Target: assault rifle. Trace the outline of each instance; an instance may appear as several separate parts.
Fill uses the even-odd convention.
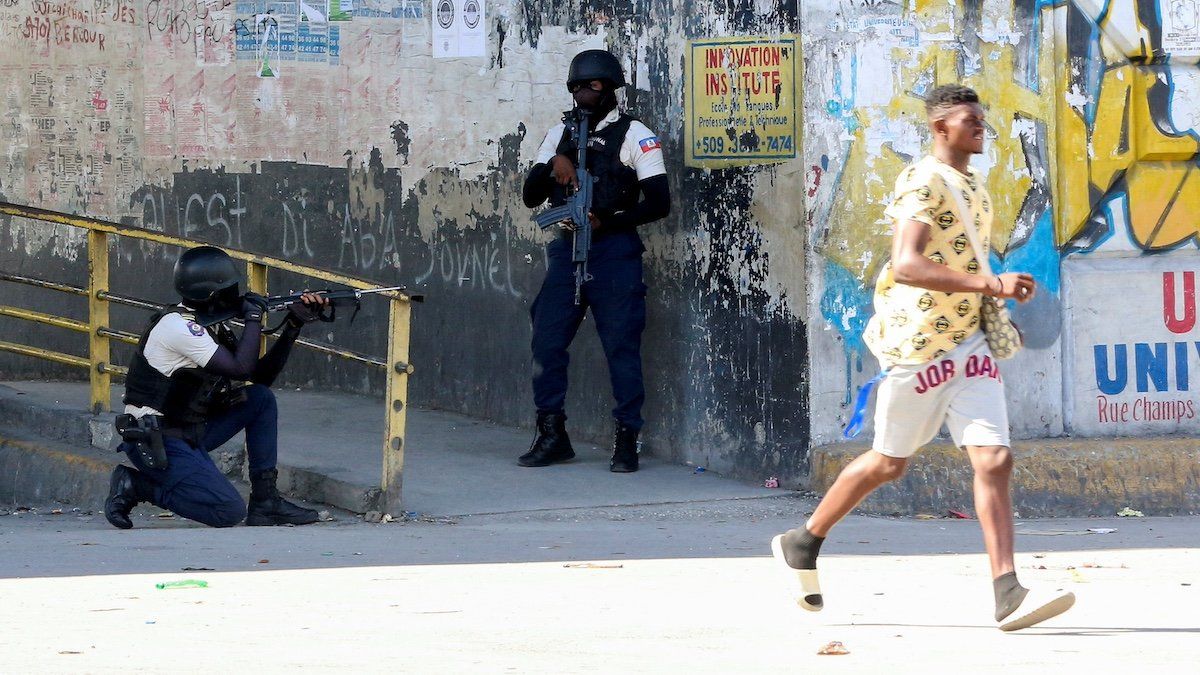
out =
[[[305,291],[325,298],[329,301],[328,310],[317,317],[323,322],[332,322],[336,319],[336,307],[353,304],[355,309],[349,320],[352,324],[361,306],[361,297],[365,295],[406,290],[404,286],[361,289]],[[197,321],[205,327],[233,319],[240,315],[241,297],[238,297],[236,306],[227,306],[207,312],[197,312]],[[303,293],[266,297],[268,312],[286,311],[292,303],[301,301]],[[263,331],[267,336],[276,332],[282,327],[282,323],[272,329]],[[413,295],[412,300],[419,301],[424,297]]]
[[[336,317],[337,306],[353,304],[354,310],[350,318],[351,325],[361,307],[361,296],[366,295],[405,290],[404,286],[380,287],[367,289],[325,290],[308,291],[284,296],[270,296],[266,298],[268,312],[286,311],[291,304],[301,301],[305,293],[319,296],[328,300],[328,313],[323,313],[318,316],[319,320],[326,322],[333,322]]]
[[[572,134],[578,145],[576,175],[578,186],[573,195],[568,198],[566,203],[549,209],[535,216],[535,221],[542,230],[561,223],[573,233],[572,261],[574,265],[575,291],[574,305],[580,305],[582,285],[592,278],[588,271],[588,258],[592,237],[592,229],[590,217],[593,200],[594,178],[587,169],[586,157],[588,141],[590,111],[578,108],[565,114],[563,121],[572,127]]]

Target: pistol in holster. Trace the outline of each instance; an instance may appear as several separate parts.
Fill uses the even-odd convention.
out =
[[[137,455],[145,466],[151,469],[162,470],[167,468],[168,462],[164,444],[160,417],[156,415],[144,415],[139,418],[129,414],[123,414],[116,417],[115,422],[116,429],[123,440],[135,446]]]

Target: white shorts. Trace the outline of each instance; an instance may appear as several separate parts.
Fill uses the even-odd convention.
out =
[[[879,386],[875,418],[874,450],[889,457],[907,458],[934,438],[945,422],[956,446],[1010,446],[1009,429],[1004,388],[996,361],[991,355],[982,332],[976,332],[956,348],[937,360],[917,366],[892,366]]]

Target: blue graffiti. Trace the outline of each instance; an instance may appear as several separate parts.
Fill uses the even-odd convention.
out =
[[[838,331],[845,343],[845,404],[849,405],[853,384],[853,372],[861,372],[863,358],[866,352],[863,334],[866,325],[873,312],[873,289],[868,288],[849,270],[827,259],[825,267],[825,289],[820,302],[820,311],[826,322]]]
[[[1047,208],[1035,224],[1034,229],[1027,241],[1020,247],[1007,253],[1002,262],[992,250],[990,260],[993,270],[999,272],[1025,272],[1033,275],[1042,290],[1047,291],[1057,296],[1060,290],[1060,255],[1055,246],[1053,215],[1052,210]]]
[[[820,302],[821,313],[825,320],[841,334],[849,350],[861,353],[865,348],[862,338],[863,331],[868,320],[873,313],[873,290],[866,287],[855,275],[845,268],[831,261],[826,261],[825,278],[825,289]]]

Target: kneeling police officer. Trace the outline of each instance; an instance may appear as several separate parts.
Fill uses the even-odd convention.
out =
[[[230,527],[245,519],[247,525],[309,524],[318,521],[318,512],[289,503],[277,491],[277,402],[269,387],[282,370],[303,324],[318,319],[326,300],[308,293],[290,307],[277,341],[263,357],[258,356],[267,299],[253,293],[239,294],[239,274],[233,260],[219,248],[203,246],[184,251],[174,267],[174,284],[182,302],[153,316],[142,336],[126,379],[125,413],[116,419],[124,442],[120,446],[135,468],[120,465],[114,470],[104,510],[106,519],[117,528],[132,528],[131,511],[140,502],[148,502],[212,527]],[[240,431],[245,430],[251,488],[249,507],[208,455]],[[227,320],[240,316],[246,326],[238,339]]]

